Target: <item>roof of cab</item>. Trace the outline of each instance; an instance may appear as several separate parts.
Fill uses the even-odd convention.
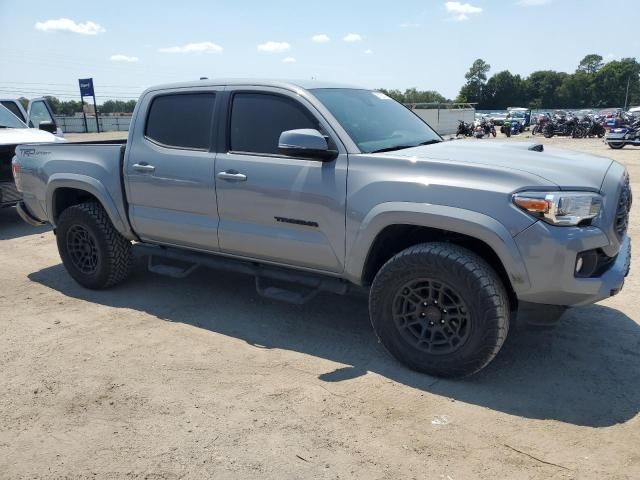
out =
[[[361,87],[345,84],[312,80],[287,80],[265,79],[237,78],[227,79],[205,79],[194,81],[157,85],[146,89],[144,93],[161,90],[185,88],[215,86],[262,86],[277,87],[292,90],[301,89],[308,90],[320,88],[338,88],[361,89]]]

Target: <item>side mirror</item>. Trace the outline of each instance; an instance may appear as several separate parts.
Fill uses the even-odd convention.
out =
[[[314,129],[296,129],[282,132],[279,138],[278,147],[281,152],[287,155],[300,157],[320,159],[324,161],[328,161],[332,160],[336,157],[338,152],[329,149],[326,138],[318,131]]]
[[[45,131],[46,131],[55,135],[57,131],[57,127],[54,122],[48,121],[41,121],[39,124],[38,129]]]

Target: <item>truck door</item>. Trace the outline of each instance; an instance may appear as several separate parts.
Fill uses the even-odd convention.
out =
[[[216,162],[216,188],[220,219],[219,236],[221,251],[230,254],[331,272],[343,271],[345,244],[345,217],[347,158],[344,148],[326,122],[306,99],[292,92],[275,88],[228,88],[227,117],[224,121],[226,146],[221,146]],[[331,162],[285,156],[278,149],[279,136],[283,131],[304,128],[317,129],[329,136],[329,142],[341,153]]]
[[[32,128],[36,128],[48,131],[58,136],[63,136],[62,130],[58,128],[52,109],[45,98],[36,98],[29,101],[27,112],[28,126]]]
[[[219,93],[214,87],[201,90],[184,92],[177,90],[167,90],[149,93],[143,97],[136,111],[135,122],[130,133],[124,168],[130,219],[135,232],[142,240],[212,251],[218,250],[217,228],[218,220],[214,179],[213,175],[215,156],[213,133],[215,120],[214,111]]]

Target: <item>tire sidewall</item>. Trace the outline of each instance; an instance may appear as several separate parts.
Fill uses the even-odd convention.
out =
[[[372,292],[379,292],[379,298],[370,298],[371,320],[375,333],[391,354],[413,369],[438,376],[464,376],[479,370],[491,360],[493,356],[484,357],[478,353],[491,349],[495,343],[499,343],[499,338],[486,338],[494,328],[491,324],[494,320],[496,314],[494,306],[491,302],[487,302],[485,295],[479,295],[478,291],[487,287],[466,273],[465,267],[445,256],[427,264],[420,262],[409,262],[420,266],[404,268],[387,279],[383,288],[372,287]],[[464,344],[450,354],[431,354],[419,349],[407,341],[395,324],[392,313],[394,299],[399,290],[410,281],[419,278],[430,278],[441,281],[454,289],[466,305],[470,315],[470,333]],[[506,294],[498,278],[494,275],[496,285],[506,303]],[[503,303],[501,315],[506,315],[508,327],[508,306]],[[453,364],[464,365],[466,370],[452,366]],[[385,276],[384,269],[388,267],[389,263],[380,271]],[[483,262],[479,257],[474,259]]]

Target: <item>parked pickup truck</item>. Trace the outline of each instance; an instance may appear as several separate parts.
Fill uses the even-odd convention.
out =
[[[53,115],[45,99],[39,98],[30,102],[26,112],[18,100],[0,99],[0,208],[13,206],[22,198],[16,188],[12,174],[11,165],[16,145],[27,143],[47,143],[59,141],[64,141],[62,133],[58,131]]]
[[[82,286],[94,289],[110,287],[127,278],[134,254],[148,256],[150,270],[180,277],[201,265],[255,274],[258,292],[271,298],[303,303],[321,290],[344,294],[354,286],[369,292],[370,315],[374,330],[387,349],[410,368],[438,376],[464,376],[478,371],[491,361],[504,343],[512,319],[525,314],[541,323],[554,320],[565,307],[593,303],[620,292],[630,264],[630,244],[626,229],[632,200],[626,168],[610,159],[518,142],[445,141],[415,114],[380,92],[312,82],[240,81],[203,81],[148,88],[136,106],[127,142],[113,145],[72,144],[19,146],[13,164],[15,180],[24,197],[18,208],[24,220],[33,224],[48,222],[54,226],[60,255],[69,274]]]

